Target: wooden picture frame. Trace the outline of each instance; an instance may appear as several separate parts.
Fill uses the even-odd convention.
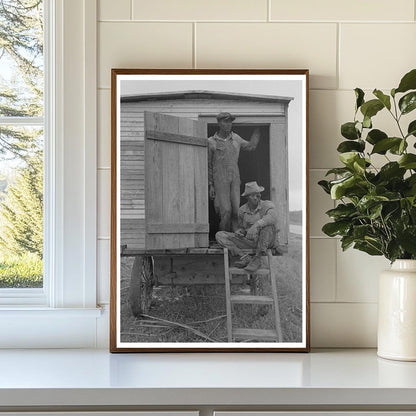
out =
[[[111,188],[111,263],[110,352],[270,352],[291,351],[308,352],[310,347],[309,314],[308,121],[308,70],[195,70],[113,69],[111,91],[112,143]],[[228,234],[237,229],[240,234]]]

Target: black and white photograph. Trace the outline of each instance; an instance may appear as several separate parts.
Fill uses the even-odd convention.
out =
[[[217,71],[213,70],[152,70],[112,69],[112,157],[111,316],[110,351],[115,352],[144,351],[309,351],[309,305],[307,169],[308,70]]]

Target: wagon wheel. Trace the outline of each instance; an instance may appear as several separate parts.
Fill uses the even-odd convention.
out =
[[[150,308],[151,301],[154,282],[154,275],[153,260],[151,256],[136,256],[132,267],[130,289],[130,303],[133,315],[137,317],[143,314],[147,314]]]

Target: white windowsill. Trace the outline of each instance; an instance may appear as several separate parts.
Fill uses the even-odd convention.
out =
[[[193,406],[198,409],[207,406],[227,406],[237,408],[243,406],[267,406],[287,409],[303,406],[332,409],[351,406],[369,409],[392,408],[396,410],[404,406],[416,409],[416,363],[395,362],[378,358],[375,350],[315,350],[311,353],[250,353],[136,354],[111,354],[104,350],[0,350],[0,411],[6,407],[16,409],[27,407],[34,409],[42,407],[65,409],[65,406],[76,406],[81,409],[88,406],[112,407],[133,406],[138,410],[147,406]]]
[[[28,305],[29,306],[21,306],[17,307],[9,306],[0,306],[0,317],[9,316],[18,316],[20,317],[26,315],[29,317],[37,318],[42,317],[49,317],[58,315],[64,317],[90,317],[97,318],[101,316],[102,310],[101,308],[56,308],[40,307]]]
[[[108,312],[106,307],[98,308],[53,308],[29,306],[14,307],[1,306],[0,311],[0,348],[20,348],[24,349],[37,348],[95,348],[100,345],[107,345],[104,332],[108,332],[107,322],[108,318]],[[0,365],[0,378],[2,371]]]

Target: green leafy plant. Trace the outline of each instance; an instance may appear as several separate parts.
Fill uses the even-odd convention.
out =
[[[342,167],[330,169],[326,175],[336,175],[334,180],[320,180],[319,185],[339,204],[325,213],[334,220],[324,225],[322,229],[325,234],[331,237],[340,236],[343,251],[351,247],[373,255],[382,255],[392,262],[398,259],[416,259],[416,156],[415,152],[416,120],[406,122],[405,129],[402,116],[409,114],[416,109],[416,69],[413,69],[402,78],[397,88],[393,88],[389,96],[376,88],[373,92],[374,97],[366,102],[364,90],[355,88],[356,99],[354,120],[343,124],[341,128],[341,134],[346,140],[341,142],[337,149]],[[390,134],[373,127],[373,117],[381,111],[387,111],[395,121],[396,131]],[[387,161],[381,166],[374,160],[380,156]]]

